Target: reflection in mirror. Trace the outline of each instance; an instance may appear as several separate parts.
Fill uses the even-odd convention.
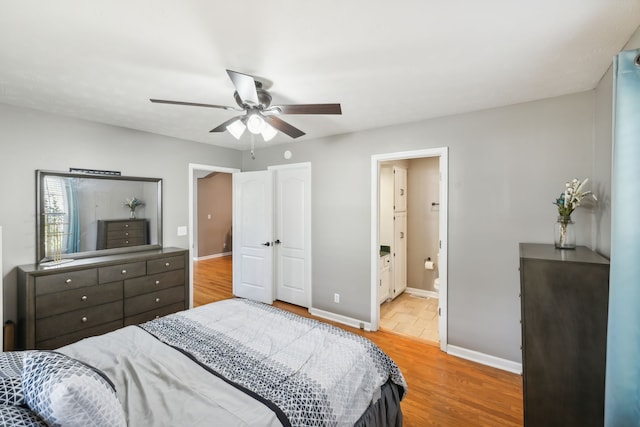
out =
[[[38,191],[37,204],[37,262],[55,264],[69,261],[76,258],[161,247],[162,243],[161,179],[44,171],[36,171]]]

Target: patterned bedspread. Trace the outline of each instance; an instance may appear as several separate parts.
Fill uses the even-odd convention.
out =
[[[139,326],[163,342],[181,351],[219,377],[235,386],[255,394],[268,404],[277,406],[276,412],[284,425],[300,426],[305,425],[353,425],[372,401],[377,398],[381,386],[389,380],[397,384],[406,392],[406,383],[396,364],[372,342],[365,338],[321,322],[299,316],[261,303],[240,299],[231,299],[173,314]]]

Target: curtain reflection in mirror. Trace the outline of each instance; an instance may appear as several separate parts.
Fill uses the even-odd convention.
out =
[[[54,261],[60,261],[63,254],[72,253],[79,250],[80,234],[79,216],[77,198],[77,179],[66,179],[56,176],[46,176],[44,180],[44,205],[43,220],[45,227],[45,255],[52,257]]]

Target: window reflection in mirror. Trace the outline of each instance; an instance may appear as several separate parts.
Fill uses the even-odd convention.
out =
[[[109,253],[144,249],[162,246],[161,231],[161,179],[147,178],[93,175],[46,171],[37,171],[38,194],[37,247],[37,262],[62,262],[66,260]],[[147,240],[140,245],[115,249],[106,249],[99,243],[98,228],[99,222],[125,226],[133,214],[139,223],[142,222],[148,231]],[[133,197],[143,203],[136,207],[134,213],[128,203]]]

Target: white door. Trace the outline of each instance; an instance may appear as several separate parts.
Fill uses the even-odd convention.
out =
[[[407,228],[406,224],[407,216],[407,212],[394,212],[394,238],[392,252],[393,285],[392,298],[394,298],[406,289],[406,270],[407,243],[406,232]]]
[[[310,164],[301,164],[276,167],[272,168],[275,172],[275,232],[274,236],[276,264],[276,299],[308,308],[310,304],[311,276],[311,177]]]
[[[271,171],[259,171],[255,172],[234,173],[232,178],[233,192],[233,292],[235,296],[251,299],[270,304],[274,301],[273,282],[273,180]]]

